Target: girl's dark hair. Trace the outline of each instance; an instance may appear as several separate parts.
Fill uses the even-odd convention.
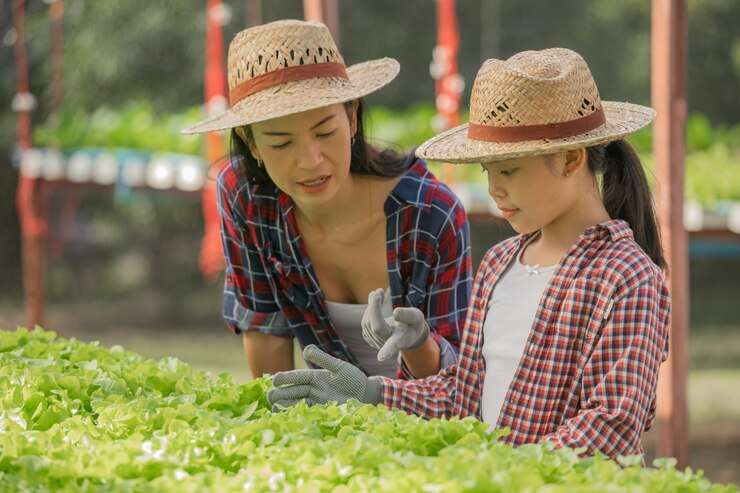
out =
[[[350,172],[358,174],[393,177],[403,174],[413,162],[412,156],[400,154],[393,150],[388,148],[380,150],[367,142],[364,133],[365,120],[364,115],[363,101],[359,98],[357,109],[357,128],[351,148]],[[257,161],[252,155],[246,142],[245,143],[232,128],[230,140],[230,156],[232,160],[238,162],[244,174],[249,181],[258,184],[273,184],[264,167],[258,165]],[[251,128],[245,127],[246,134],[251,139]],[[345,108],[350,110],[352,101],[345,103]]]
[[[607,144],[587,148],[588,162],[589,169],[594,173],[602,173],[602,195],[606,210],[612,218],[626,220],[633,231],[635,240],[657,266],[663,269],[667,267],[662,248],[653,200],[646,176],[639,158],[632,146],[624,140],[618,140]]]

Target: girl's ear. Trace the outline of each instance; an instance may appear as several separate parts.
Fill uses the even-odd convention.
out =
[[[587,153],[585,147],[571,150],[565,152],[565,161],[563,169],[563,175],[566,177],[573,175],[583,169],[587,168]]]
[[[236,127],[234,130],[238,136],[248,147],[251,153],[255,160],[261,160],[259,152],[250,133],[248,133],[246,127]]]

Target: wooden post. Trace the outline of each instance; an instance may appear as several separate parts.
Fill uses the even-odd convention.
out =
[[[50,7],[50,14],[52,25],[52,77],[51,84],[52,102],[51,107],[54,112],[60,110],[63,100],[63,17],[64,5],[63,0],[54,0]]]
[[[31,328],[43,323],[45,299],[46,241],[47,230],[46,213],[46,199],[42,180],[30,178],[20,173],[16,196],[16,203],[21,227],[22,243],[22,261],[23,283],[27,323]],[[22,152],[31,148],[31,111],[35,105],[33,97],[30,92],[27,56],[25,45],[25,0],[13,0],[13,22],[17,35],[14,48],[17,82],[17,88],[14,103],[15,109],[18,113],[17,132],[18,149]]]
[[[338,0],[303,0],[304,14],[305,20],[321,22],[327,25],[337,46],[340,46]]]
[[[246,27],[252,27],[263,23],[262,14],[262,0],[246,0]]]
[[[673,307],[670,331],[670,352],[668,361],[662,366],[659,384],[657,417],[658,433],[657,455],[675,457],[679,467],[686,467],[688,462],[688,421],[687,398],[688,362],[688,237],[683,223],[685,138],[685,125],[687,114],[686,86],[687,22],[686,0],[652,0],[652,104],[657,112],[654,128],[654,152],[656,164],[658,217],[669,268],[669,278]]]

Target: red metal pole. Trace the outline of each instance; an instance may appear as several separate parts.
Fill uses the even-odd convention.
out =
[[[29,178],[20,174],[17,188],[16,203],[20,221],[22,240],[22,260],[23,282],[27,322],[30,328],[43,323],[45,288],[45,241],[48,229],[46,221],[45,206],[41,180]],[[33,97],[30,93],[28,75],[28,67],[25,43],[25,9],[24,0],[13,0],[13,21],[17,36],[14,48],[17,81],[16,104],[18,113],[17,132],[18,148],[22,152],[31,148],[31,121],[30,112],[33,107]]]
[[[208,0],[206,15],[207,28],[206,33],[206,57],[204,94],[207,112],[211,115],[219,113],[226,109],[226,80],[222,29],[223,17],[221,0]],[[217,279],[225,264],[221,243],[215,179],[207,180],[202,192],[202,206],[205,230],[199,257],[199,266],[205,279],[212,281]],[[210,169],[209,176],[213,178],[217,175],[222,158],[225,153],[224,137],[218,133],[210,133],[205,136],[205,157]]]
[[[662,367],[659,384],[657,417],[658,433],[657,455],[676,457],[679,467],[686,467],[688,462],[688,412],[687,408],[688,352],[688,310],[689,302],[687,233],[683,225],[685,136],[685,125],[687,113],[686,88],[687,16],[686,0],[652,0],[652,104],[657,112],[654,128],[654,153],[656,162],[658,215],[669,268],[669,278],[673,307],[670,335],[670,353],[668,361]]]
[[[439,132],[451,128],[459,123],[459,116],[460,98],[463,87],[463,80],[458,71],[458,66],[457,62],[459,46],[459,37],[454,0],[437,0],[437,43],[434,49],[430,72],[435,81],[435,102],[437,113],[434,123],[434,129]],[[447,163],[442,166],[443,180],[452,184],[455,180],[454,175],[457,167]]]
[[[459,38],[454,0],[437,0],[437,43],[433,65],[433,75],[435,79],[436,107],[442,123],[439,130],[445,130],[459,124],[459,114],[460,96],[462,88],[462,80],[458,72],[457,59],[459,44]]]

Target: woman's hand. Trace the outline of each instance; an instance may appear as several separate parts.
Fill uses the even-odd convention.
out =
[[[425,320],[424,315],[419,309],[410,307],[401,307],[394,309],[390,317],[383,317],[383,310],[389,311],[390,305],[390,296],[384,289],[377,289],[370,293],[368,299],[368,306],[363,315],[361,323],[364,340],[370,345],[378,350],[378,360],[383,361],[397,356],[400,351],[414,350],[422,346],[429,336],[429,327]]]

